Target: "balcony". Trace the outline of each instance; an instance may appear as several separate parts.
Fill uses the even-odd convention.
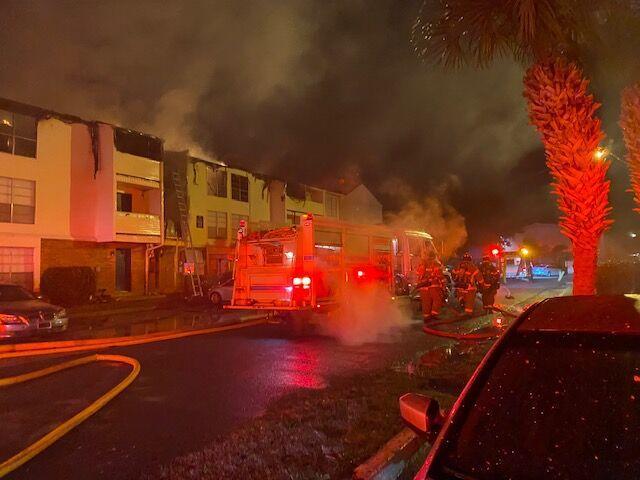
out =
[[[119,240],[143,242],[159,242],[161,235],[161,223],[159,215],[155,215],[142,213],[126,212],[116,211],[116,239]]]
[[[135,156],[130,154],[119,152],[115,152],[115,173],[120,177],[131,179],[132,181],[149,183],[149,187],[159,186],[161,174],[161,164],[157,161]]]

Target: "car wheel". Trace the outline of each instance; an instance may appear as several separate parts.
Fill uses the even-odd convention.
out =
[[[221,309],[223,304],[222,298],[220,294],[217,292],[212,292],[210,296],[210,300],[213,306],[217,309]]]

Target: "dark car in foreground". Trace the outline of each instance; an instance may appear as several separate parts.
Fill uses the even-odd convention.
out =
[[[66,311],[61,307],[50,304],[36,297],[24,288],[14,285],[0,284],[0,339],[36,335],[67,330],[68,318]]]
[[[431,436],[434,441],[426,461],[415,479],[451,480],[456,479],[639,479],[640,472],[640,296],[576,296],[548,299],[533,306],[520,317],[491,348],[449,412],[443,412],[435,401],[421,395],[407,394],[400,398],[401,415],[410,426]]]

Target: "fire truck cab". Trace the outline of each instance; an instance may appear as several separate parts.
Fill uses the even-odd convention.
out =
[[[429,249],[434,249],[430,235],[424,232],[409,231],[397,232],[385,226],[352,224],[306,214],[301,216],[300,225],[247,234],[245,223],[239,227],[234,268],[234,286],[231,304],[225,307],[232,309],[255,309],[285,312],[290,311],[327,311],[338,305],[345,294],[360,286],[375,285],[382,288],[392,295],[394,291],[394,276],[397,271],[409,277],[414,276],[421,258],[425,258]]]

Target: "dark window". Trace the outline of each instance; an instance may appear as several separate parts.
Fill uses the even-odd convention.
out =
[[[34,158],[36,157],[37,137],[37,118],[2,110],[0,110],[0,151]]]
[[[208,195],[226,198],[227,196],[227,173],[224,168],[218,167],[207,166],[207,191]]]
[[[607,336],[591,334],[519,333],[509,340],[485,378],[481,378],[467,398],[453,427],[448,433],[430,476],[435,479],[466,478],[602,478],[631,479],[640,478],[637,433],[640,429],[640,342],[633,335]]]
[[[339,217],[339,197],[335,195],[329,194],[327,193],[325,197],[325,214],[330,217]]]
[[[128,193],[117,192],[117,211],[124,212],[132,212],[132,195]]]
[[[35,224],[35,182],[31,180],[16,179],[7,177],[0,177],[0,222],[8,223]]]
[[[307,199],[316,203],[323,203],[324,199],[324,192],[321,190],[313,188],[308,187],[306,190],[306,197]]]
[[[290,226],[291,225],[296,226],[300,224],[300,219],[304,212],[295,211],[291,210],[287,210],[287,220]]]
[[[240,175],[232,174],[231,177],[232,199],[241,201],[248,202],[248,177]]]
[[[152,136],[132,131],[119,128],[114,128],[114,139],[115,147],[117,151],[155,160],[162,161],[163,148],[161,140]]]
[[[196,228],[204,228],[204,217],[200,215],[197,215],[196,218]]]

